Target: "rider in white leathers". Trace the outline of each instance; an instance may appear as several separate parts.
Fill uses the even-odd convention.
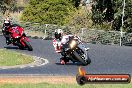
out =
[[[66,35],[64,34],[62,30],[63,29],[58,29],[56,30],[55,31],[55,37],[53,41],[53,45],[55,49],[55,50],[57,53],[61,53],[62,49],[62,45],[67,43],[69,41],[70,37],[72,37],[77,40],[78,40],[80,44],[77,46],[81,48],[85,50],[84,51],[88,50],[90,48],[85,48],[85,47],[78,36],[70,35],[72,34]],[[66,59],[65,61],[66,58],[62,58],[64,59],[61,59],[60,63],[63,64],[67,63],[66,62]],[[82,48],[82,47],[83,47],[84,48]],[[67,61],[68,63],[68,60]]]

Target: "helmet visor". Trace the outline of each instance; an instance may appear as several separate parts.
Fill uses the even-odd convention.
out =
[[[5,23],[5,26],[10,26],[10,23]]]
[[[58,39],[61,37],[61,33],[57,34],[59,33],[55,33],[55,38]]]

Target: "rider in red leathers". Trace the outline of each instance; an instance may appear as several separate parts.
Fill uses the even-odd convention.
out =
[[[9,18],[6,18],[4,21],[2,31],[3,34],[6,39],[6,43],[7,45],[11,44],[11,35],[10,35],[13,29],[14,30],[16,28],[23,28],[16,24],[11,24],[11,20],[10,22]]]

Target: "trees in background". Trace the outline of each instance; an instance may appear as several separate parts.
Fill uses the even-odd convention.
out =
[[[67,23],[68,23],[69,19],[69,16],[73,14],[74,14],[75,9],[73,5],[73,0],[30,0],[29,3],[29,4],[25,9],[22,16],[22,20],[26,21],[35,22],[43,23],[48,24],[52,24],[63,25]]]
[[[16,4],[17,6],[16,0],[0,0],[0,9],[3,14],[5,14],[6,11],[10,12],[8,11],[14,11],[16,8]]]
[[[94,23],[95,24],[103,24],[104,22],[107,23],[111,23],[112,25],[112,29],[119,31],[121,26],[122,26],[121,18],[122,18],[123,1],[124,0],[94,0],[94,4],[92,6],[92,20]],[[124,27],[123,25],[124,31],[131,32],[132,32],[132,0],[126,0],[125,9],[125,15],[123,21],[124,19]]]
[[[29,0],[29,5],[27,6],[23,12],[22,16],[22,20],[26,21],[43,23],[46,24],[51,24],[64,25],[68,23],[71,21],[73,16],[75,16],[75,11],[77,11],[76,8],[78,8],[81,0]],[[91,19],[88,17],[87,17],[88,19],[87,20],[92,20],[94,26],[95,25],[102,25],[109,26],[104,28],[112,28],[110,29],[119,31],[121,26],[122,26],[122,21],[121,23],[123,5],[123,0],[93,0],[94,3],[92,5],[92,14]],[[126,2],[125,6],[125,10],[124,23],[123,30],[128,32],[132,32],[132,0],[125,0]],[[3,12],[3,14],[7,11],[13,11],[16,9],[17,5],[17,4],[16,0],[0,0],[0,4],[1,12]],[[103,26],[100,27],[103,29]],[[27,0],[23,0],[25,1]]]

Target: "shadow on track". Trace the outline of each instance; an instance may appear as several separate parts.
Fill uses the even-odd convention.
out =
[[[27,50],[25,48],[21,49],[19,47],[15,46],[7,46],[3,48],[9,49],[20,50]]]
[[[20,49],[18,47],[8,46],[7,46],[3,48],[10,49]]]
[[[69,65],[73,66],[71,65],[83,66],[82,64],[78,62],[79,63],[67,63],[64,65],[68,65],[71,66]],[[60,63],[54,63],[57,65],[63,65]]]

